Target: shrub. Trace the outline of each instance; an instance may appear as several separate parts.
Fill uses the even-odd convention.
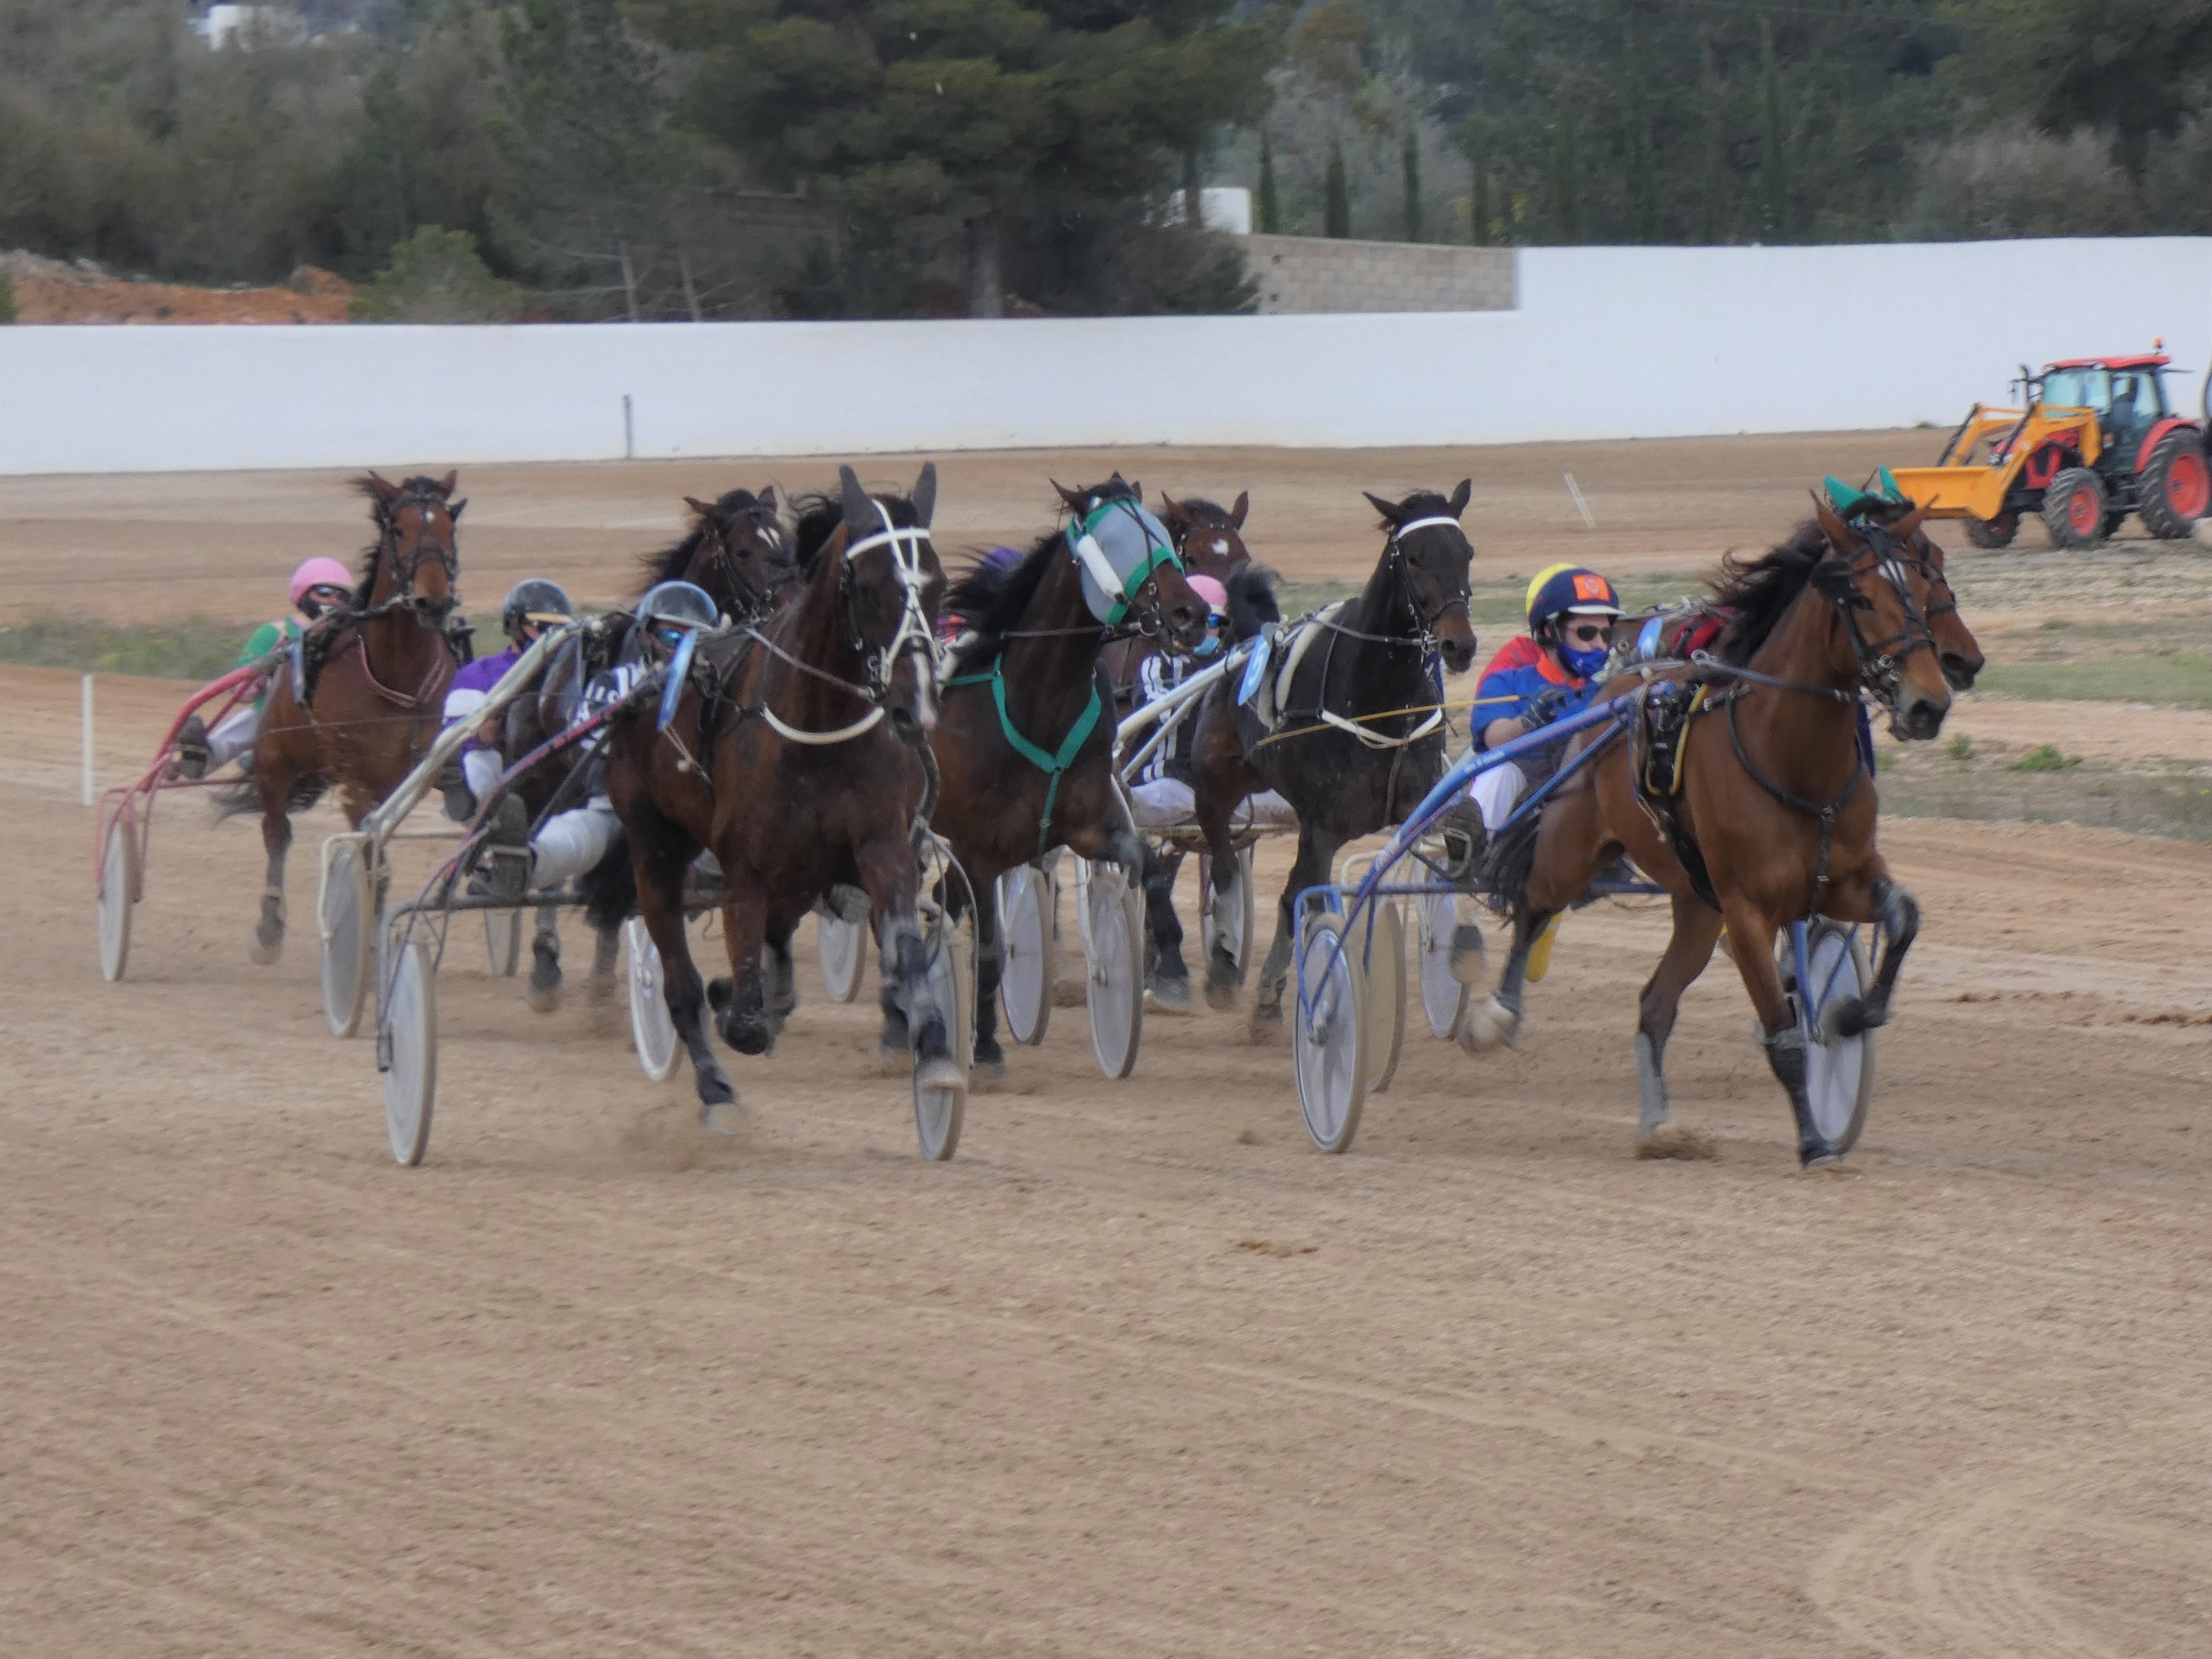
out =
[[[515,285],[495,278],[479,256],[474,238],[466,232],[425,225],[397,246],[386,268],[356,293],[349,313],[357,321],[424,323],[478,323],[510,321],[522,309],[523,295]]]
[[[2139,228],[2141,215],[2136,195],[2109,136],[2081,130],[2058,137],[2014,120],[1976,134],[1925,146],[1916,158],[1911,191],[1899,228],[1905,240],[1968,240],[2125,234]]]
[[[13,278],[4,268],[0,268],[0,325],[14,324],[19,319]]]
[[[2057,773],[2070,770],[2081,763],[2081,757],[2063,755],[2055,745],[2047,744],[2039,746],[2010,765],[2009,770],[2023,773]]]

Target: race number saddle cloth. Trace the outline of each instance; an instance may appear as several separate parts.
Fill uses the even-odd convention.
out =
[[[1297,670],[1316,641],[1327,632],[1327,625],[1349,601],[1341,599],[1319,610],[1312,617],[1283,626],[1270,623],[1256,641],[1237,691],[1237,702],[1253,715],[1265,732],[1273,732],[1289,711],[1285,708]]]

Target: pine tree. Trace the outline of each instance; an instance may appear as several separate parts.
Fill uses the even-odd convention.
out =
[[[1325,234],[1330,238],[1346,239],[1351,236],[1351,217],[1347,178],[1340,143],[1332,138],[1325,172],[1323,213]]]

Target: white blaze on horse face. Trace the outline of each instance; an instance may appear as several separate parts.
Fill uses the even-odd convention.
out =
[[[1212,550],[1215,554],[1225,556],[1229,550],[1229,544],[1225,538],[1216,537],[1212,543]]]

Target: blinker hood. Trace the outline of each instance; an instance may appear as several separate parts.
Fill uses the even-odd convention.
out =
[[[1103,503],[1066,531],[1066,542],[1082,569],[1082,587],[1085,602],[1096,619],[1108,627],[1116,626],[1126,617],[1134,597],[1162,564],[1182,570],[1169,533],[1156,517],[1135,501],[1120,498]]]

